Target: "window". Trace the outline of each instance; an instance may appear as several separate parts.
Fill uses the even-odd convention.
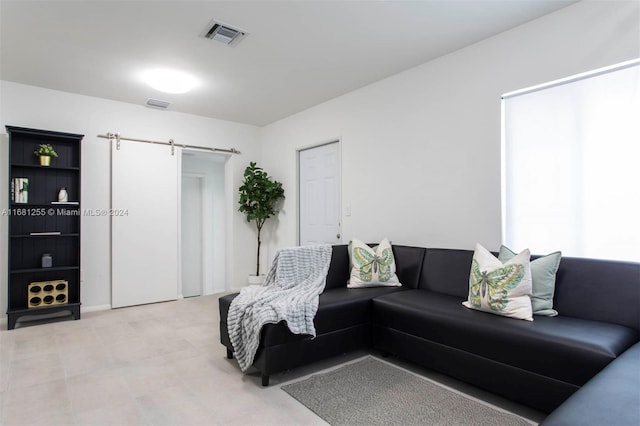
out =
[[[503,200],[503,243],[516,251],[529,247],[533,253],[543,254],[560,249],[564,255],[571,256],[640,261],[640,59],[612,67],[504,95],[502,100],[503,116],[502,158]]]

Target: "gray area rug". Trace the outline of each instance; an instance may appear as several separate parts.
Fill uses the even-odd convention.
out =
[[[532,426],[529,422],[518,416],[501,411],[452,391],[423,378],[372,357],[367,357],[362,360],[294,383],[282,386],[283,390],[296,399],[331,425],[513,425]]]

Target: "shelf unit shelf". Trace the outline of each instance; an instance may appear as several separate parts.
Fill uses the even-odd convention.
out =
[[[42,169],[43,167],[47,167],[47,169],[52,170],[59,170],[80,171],[79,167],[70,166],[68,167],[50,165],[52,166],[42,166],[38,164],[14,164],[16,163],[12,164],[11,165],[12,168],[25,168]]]
[[[25,207],[23,208],[38,207],[53,207],[57,206],[64,207],[78,207],[80,202],[72,202],[64,203],[52,202],[46,203],[10,203],[11,208],[18,208]]]
[[[62,271],[79,270],[79,266],[57,266],[59,267],[39,268],[27,268],[23,269],[9,270],[10,274],[15,274],[36,273],[49,273],[53,272]]]
[[[78,237],[81,235],[78,233],[70,233],[68,234],[61,234],[39,235],[32,235],[28,234],[18,235],[11,235],[10,238],[51,238],[72,237]]]
[[[81,229],[80,225],[81,143],[84,135],[11,126],[6,126],[9,137],[9,181],[11,185],[9,192],[8,287],[7,328],[14,329],[20,317],[31,317],[63,311],[70,311],[75,320],[80,319],[80,253]],[[50,166],[41,166],[34,152],[39,144],[51,144],[59,155],[52,158]],[[64,186],[72,203],[57,203],[58,193]],[[45,268],[45,254],[51,257],[53,265]],[[20,191],[20,200],[15,194]],[[45,290],[55,286],[56,290]]]
[[[51,314],[57,312],[74,309],[80,310],[81,303],[72,303],[70,302],[64,305],[55,305],[39,307],[15,309],[11,311],[14,315],[23,316],[38,315]]]

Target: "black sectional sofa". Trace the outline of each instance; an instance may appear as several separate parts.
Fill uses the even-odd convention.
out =
[[[403,287],[345,288],[350,273],[347,245],[334,246],[325,291],[321,294],[318,312],[314,321],[317,338],[291,334],[284,323],[266,325],[262,330],[260,344],[253,366],[261,372],[263,385],[268,385],[269,375],[304,364],[358,349],[376,349],[433,369],[545,412],[555,411],[547,420],[549,424],[594,424],[593,419],[608,419],[607,424],[640,424],[640,263],[562,257],[557,274],[554,307],[560,314],[555,317],[535,316],[533,322],[508,318],[468,309],[460,303],[467,298],[473,251],[393,246],[397,272]],[[234,354],[228,335],[226,320],[229,307],[236,294],[220,297],[220,337],[230,359]],[[600,417],[592,417],[591,411],[599,413]]]

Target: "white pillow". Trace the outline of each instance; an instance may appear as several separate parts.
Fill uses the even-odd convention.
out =
[[[532,305],[531,301],[532,287],[530,264],[530,251],[526,249],[503,264],[490,252],[479,244],[477,244],[474,253],[469,281],[469,291],[468,300],[462,304],[469,308],[504,316],[533,321]]]
[[[385,237],[378,246],[372,248],[365,244],[360,240],[354,239],[350,242],[350,261],[352,267],[347,288],[356,288],[386,286],[401,286],[397,276],[395,262],[391,245]]]

